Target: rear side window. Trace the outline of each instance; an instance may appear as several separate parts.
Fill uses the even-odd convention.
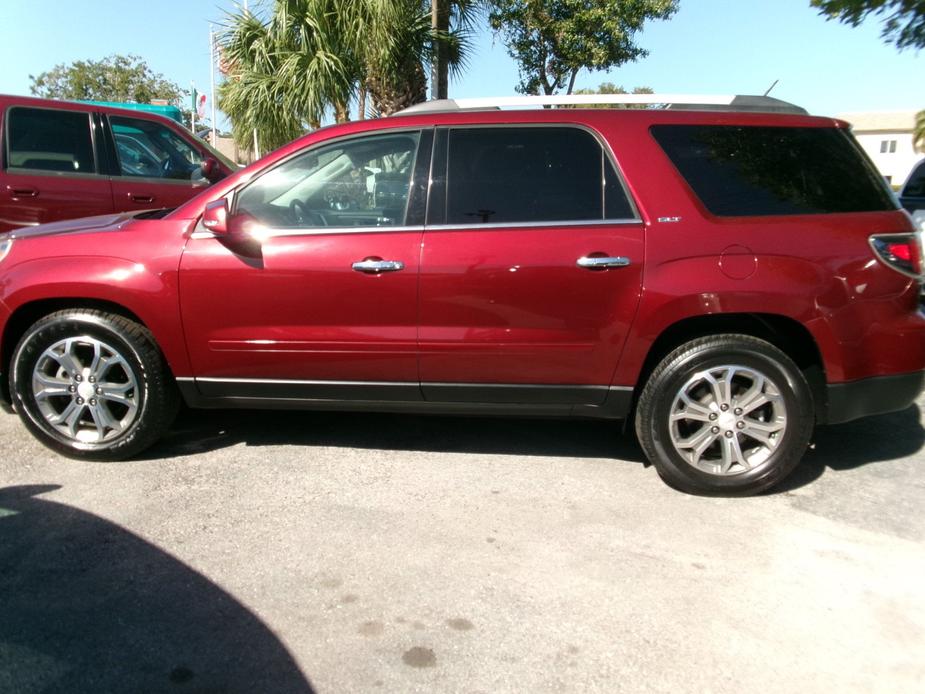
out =
[[[89,114],[81,112],[16,107],[8,112],[8,147],[7,168],[86,174],[95,173]]]
[[[661,125],[651,127],[652,134],[710,213],[720,216],[760,216],[879,211],[896,209],[895,203],[878,173],[869,165],[848,135],[838,128],[753,127],[737,126]]]
[[[584,221],[633,218],[635,215],[617,175],[598,142],[589,132],[576,128],[504,128],[468,128],[452,129],[449,134],[446,212],[446,224],[479,224]]]

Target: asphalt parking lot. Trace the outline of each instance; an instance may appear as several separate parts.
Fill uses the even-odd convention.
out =
[[[114,464],[80,463],[59,458],[31,439],[14,416],[0,414],[0,692],[76,691],[407,692],[623,691],[918,692],[925,690],[925,431],[920,408],[818,431],[815,445],[794,477],[776,493],[748,500],[685,497],[662,484],[633,441],[608,423],[469,419],[357,414],[187,411],[168,439],[141,460]]]

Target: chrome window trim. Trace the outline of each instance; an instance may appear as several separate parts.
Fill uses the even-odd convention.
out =
[[[139,182],[144,183],[165,184],[180,185],[192,188],[201,188],[203,191],[211,185],[204,179],[205,182],[194,182],[190,180],[172,179],[152,177],[136,176],[121,174],[116,174],[112,176],[113,181]]]
[[[427,232],[444,231],[470,231],[508,229],[529,229],[563,227],[569,228],[595,226],[637,226],[643,224],[642,220],[634,219],[621,219],[617,220],[570,220],[551,222],[523,222],[459,225],[402,226],[322,227],[306,229],[268,228],[261,231],[261,238],[284,238],[306,236],[317,236],[347,234],[359,234]],[[196,230],[191,233],[190,239],[208,239],[222,236],[212,232]]]
[[[94,110],[87,110],[62,107],[62,108],[14,104],[7,107],[4,113],[3,124],[3,170],[17,174],[21,172],[29,172],[25,175],[57,175],[63,177],[76,177],[82,179],[93,177],[110,178],[104,174],[100,174],[100,158],[93,118]],[[91,144],[91,150],[93,158],[93,172],[80,173],[49,171],[38,169],[30,169],[10,166],[10,118],[12,111],[17,109],[23,109],[85,114],[87,118]]]
[[[474,224],[450,224],[430,225],[426,227],[425,231],[483,230],[505,229],[503,228],[516,229],[562,227],[603,226],[632,226],[644,224],[641,219],[626,219],[602,220],[569,220],[546,222],[522,222]]]
[[[572,128],[587,132],[594,138],[611,164],[632,211],[635,213],[635,219],[642,221],[639,207],[627,185],[625,176],[609,143],[603,135],[593,128],[583,123],[565,122],[545,122],[541,123],[526,121],[516,122],[436,125],[437,129],[453,130],[495,128]],[[447,170],[447,195],[449,195],[450,184]],[[449,142],[448,140],[447,169],[449,168]],[[602,175],[601,185],[603,190],[606,183]],[[606,203],[602,210],[602,214],[606,214]],[[600,221],[593,218],[591,221]],[[488,226],[486,225],[473,225],[477,226]]]

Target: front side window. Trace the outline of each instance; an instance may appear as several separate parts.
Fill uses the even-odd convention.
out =
[[[16,107],[8,112],[8,151],[7,168],[12,169],[23,169],[78,174],[95,174],[93,150],[90,126],[90,115],[84,112]]]
[[[420,132],[404,132],[357,138],[320,146],[298,155],[260,176],[240,191],[236,197],[235,215],[245,215],[270,228],[354,227],[363,226],[399,226],[405,223],[410,188],[420,137]]]
[[[895,209],[894,199],[882,178],[866,159],[848,134],[838,128],[705,125],[658,125],[651,128],[651,133],[708,211],[717,216],[765,216],[882,211]]]
[[[569,127],[489,127],[451,129],[449,134],[447,179],[446,224],[479,224],[593,221],[634,218],[634,212],[617,175],[597,140],[585,130]]]
[[[127,176],[168,179],[185,181],[204,182],[201,166],[202,154],[170,128],[158,122],[121,116],[110,116],[109,119],[115,143],[120,175]]]

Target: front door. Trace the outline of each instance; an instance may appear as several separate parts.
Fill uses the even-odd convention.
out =
[[[184,326],[199,390],[205,395],[281,399],[420,400],[416,353],[417,283],[430,133],[403,131],[346,139],[306,150],[258,176],[235,195],[228,225],[246,230],[251,242],[240,245],[194,232],[180,263],[180,292]]]
[[[420,372],[426,400],[544,404],[601,404],[605,397],[640,297],[643,256],[643,227],[610,160],[593,134],[581,128],[509,126],[451,129],[438,132],[435,147],[434,174],[421,263]]]

